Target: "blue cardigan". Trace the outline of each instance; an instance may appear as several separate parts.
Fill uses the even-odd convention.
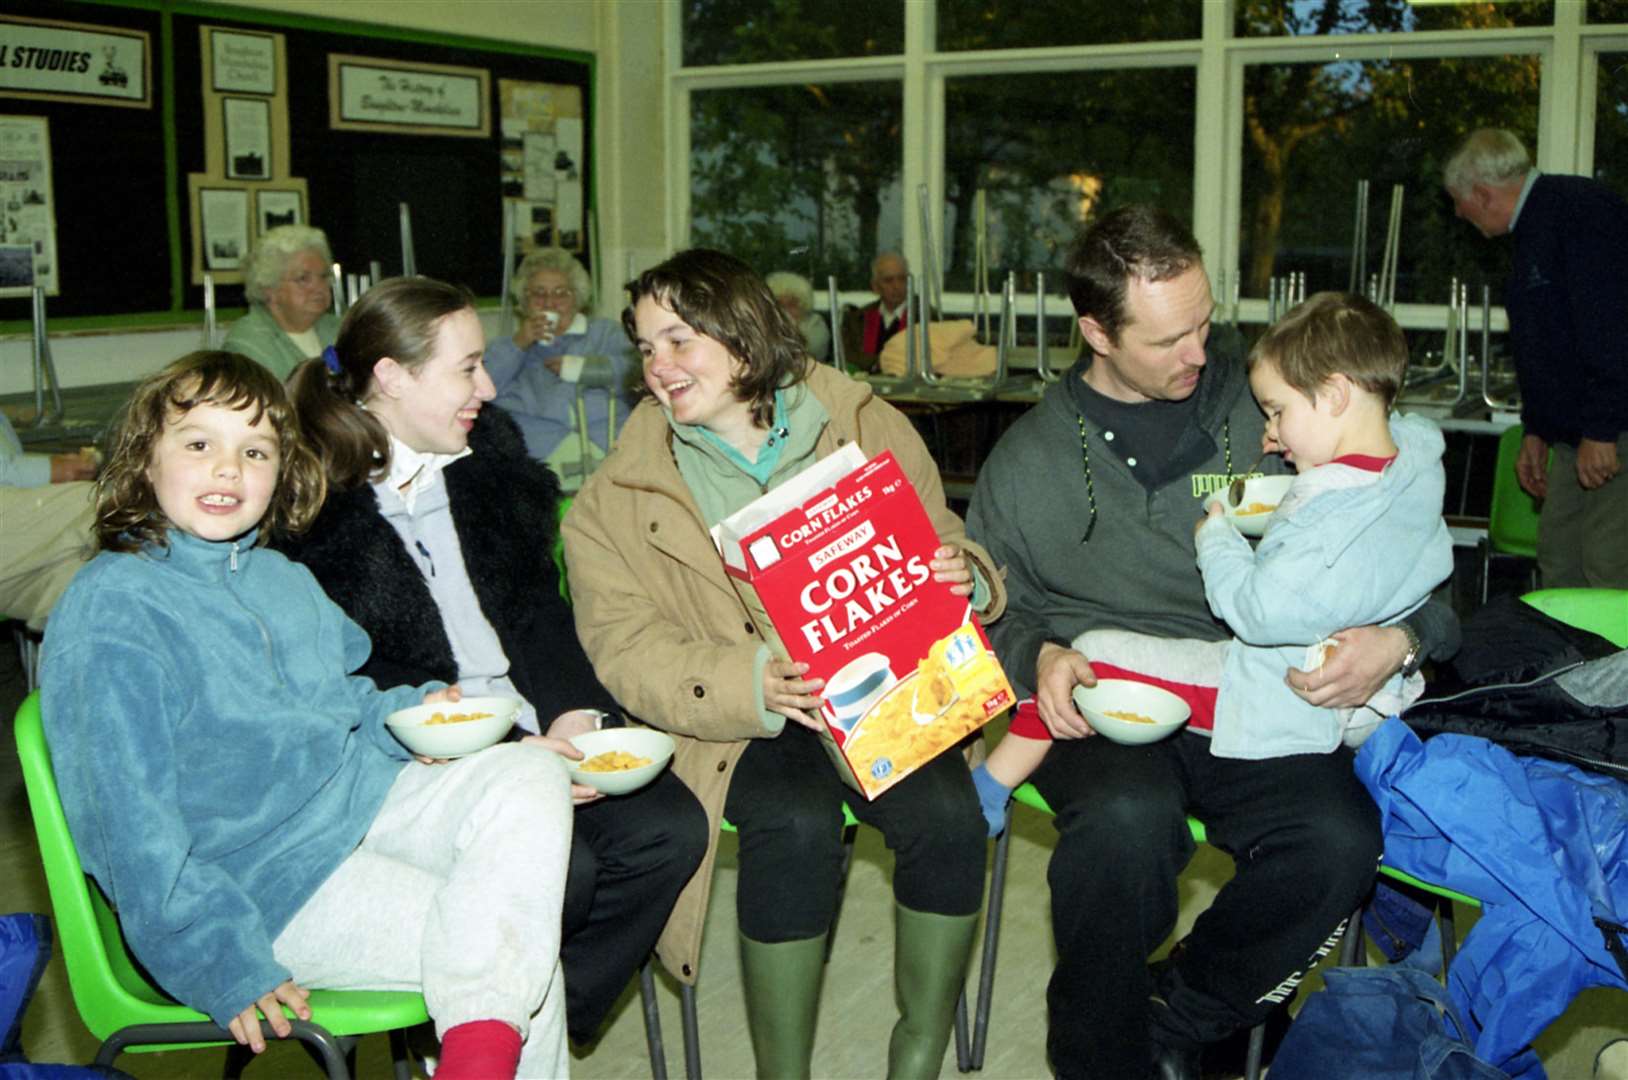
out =
[[[421,701],[425,687],[380,692],[369,679],[347,675],[367,659],[368,637],[328,599],[306,569],[248,541],[207,543],[172,528],[170,545],[132,554],[103,552],[79,572],[51,615],[44,643],[42,717],[66,816],[82,861],[117,910],[126,941],[164,990],[222,1025],[290,975],[273,957],[272,942],[302,905],[361,841],[408,755],[382,725],[388,713]]]
[[[574,409],[576,386],[547,369],[546,360],[567,355],[584,355],[590,365],[600,365],[618,389],[584,388],[583,396],[590,440],[603,451],[609,447],[608,415],[612,393],[616,399],[616,423],[619,430],[634,403],[626,385],[639,363],[620,324],[601,318],[582,319],[587,324],[582,332],[563,332],[547,345],[536,341],[522,352],[508,336],[489,340],[484,361],[498,393],[494,403],[508,411],[521,428],[530,457],[545,462],[564,439],[576,432]]]
[[[1514,263],[1505,296],[1526,430],[1548,441],[1575,445],[1583,438],[1614,443],[1628,428],[1628,272],[1628,203],[1600,182],[1584,177],[1544,174],[1536,180],[1514,226]]]

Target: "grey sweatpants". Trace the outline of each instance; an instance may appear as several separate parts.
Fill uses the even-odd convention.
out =
[[[467,1021],[497,1019],[517,1027],[523,1041],[519,1077],[543,1080],[568,1076],[564,984],[559,961],[562,908],[573,816],[568,774],[560,756],[538,747],[507,743],[445,765],[408,764],[397,778],[363,841],[305,904],[274,942],[274,954],[300,986],[330,989],[422,989],[438,1034]]]

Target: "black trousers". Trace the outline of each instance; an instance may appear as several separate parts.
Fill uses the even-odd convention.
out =
[[[563,913],[562,955],[566,985],[567,1027],[573,1042],[590,1041],[622,991],[652,949],[679,894],[703,858],[709,841],[707,819],[699,802],[684,783],[667,770],[646,788],[626,796],[610,796],[576,810]]]
[[[1048,988],[1048,1050],[1058,1077],[1121,1080],[1148,1075],[1151,1036],[1173,1046],[1195,1047],[1259,1022],[1328,948],[1373,880],[1382,846],[1377,810],[1353,772],[1350,750],[1256,761],[1213,758],[1204,736],[1185,733],[1149,746],[1122,746],[1100,737],[1056,742],[1032,780],[1055,812],[1059,840],[1048,871],[1058,963]],[[1185,816],[1190,813],[1206,823],[1209,842],[1234,856],[1236,874],[1198,919],[1178,959],[1154,982],[1147,960],[1177,922],[1177,877],[1195,850]],[[1169,1008],[1149,1006],[1156,994]]]
[[[987,831],[964,758],[952,749],[870,802],[844,785],[814,733],[790,721],[778,737],[753,740],[736,766],[726,799],[725,815],[739,833],[738,924],[747,939],[768,943],[807,939],[826,932],[834,917],[842,862],[842,805],[845,801],[859,820],[880,830],[895,856],[894,895],[901,905],[927,914],[964,915],[978,912],[982,901]]]

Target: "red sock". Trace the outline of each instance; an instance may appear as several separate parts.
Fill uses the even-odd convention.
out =
[[[521,1051],[521,1039],[515,1029],[503,1021],[483,1020],[464,1023],[447,1030],[441,1041],[441,1054],[435,1073],[436,1080],[514,1080]]]

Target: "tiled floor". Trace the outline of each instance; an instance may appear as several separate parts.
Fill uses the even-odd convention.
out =
[[[887,1037],[894,1015],[891,981],[891,916],[888,885],[889,857],[875,832],[862,830],[825,984],[814,1061],[816,1077],[863,1078],[882,1076]],[[1048,820],[1018,808],[988,1053],[982,1075],[996,1080],[1044,1077],[1044,985],[1052,962],[1044,869],[1053,836]],[[706,1075],[727,1080],[751,1076],[752,1066],[735,953],[733,837],[726,837],[711,909],[698,993],[701,1041]],[[49,910],[8,724],[8,736],[0,739],[0,911]],[[1594,1056],[1610,1038],[1628,1035],[1628,995],[1594,991],[1584,995],[1540,1040],[1540,1052],[1554,1080],[1590,1080]],[[24,1025],[24,1044],[35,1060],[89,1062],[96,1044],[76,1018],[60,959],[54,960]],[[577,1078],[636,1078],[650,1075],[636,998],[631,989],[598,1045],[573,1063]],[[178,1080],[219,1076],[223,1051],[124,1056],[118,1065],[142,1080]],[[1183,932],[1229,872],[1228,860],[1213,849],[1203,848],[1182,884]],[[680,1009],[675,985],[663,978],[659,991],[669,1070],[676,1077],[683,1074]],[[276,1046],[248,1071],[249,1078],[318,1075],[295,1046]],[[0,650],[0,717],[9,718],[22,696],[21,672],[7,635]],[[390,1075],[382,1036],[363,1041],[358,1072],[365,1078]],[[1628,1043],[1609,1051],[1598,1080],[1628,1080]],[[953,1051],[945,1057],[944,1076],[955,1075]]]

